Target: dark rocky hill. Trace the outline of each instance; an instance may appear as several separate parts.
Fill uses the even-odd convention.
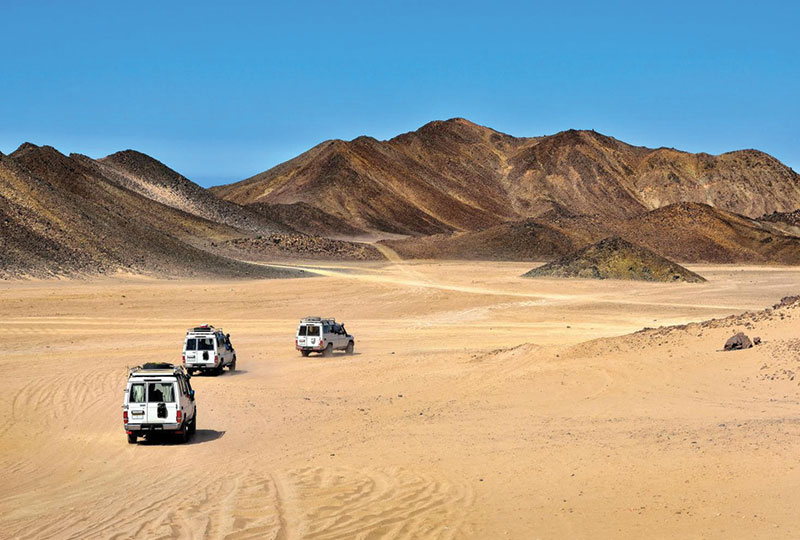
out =
[[[557,260],[527,272],[523,277],[538,277],[633,280],[664,282],[685,282],[696,283],[706,281],[701,276],[646,249],[616,237],[609,237]]]

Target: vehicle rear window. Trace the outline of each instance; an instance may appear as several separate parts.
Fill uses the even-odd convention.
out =
[[[197,338],[197,350],[202,351],[210,351],[214,350],[214,338]]]
[[[193,351],[196,350],[196,339],[192,338],[189,338],[188,340],[187,338],[185,350],[189,351]]]
[[[130,390],[129,399],[129,403],[145,403],[145,389],[144,384],[132,384]]]
[[[298,336],[306,336],[307,334],[307,328],[305,325],[301,325],[298,329]]]
[[[320,327],[315,325],[310,325],[306,327],[307,329],[307,335],[310,336],[319,336],[320,334]]]
[[[166,382],[162,383],[148,383],[148,403],[173,402],[175,401],[174,386],[172,382]]]

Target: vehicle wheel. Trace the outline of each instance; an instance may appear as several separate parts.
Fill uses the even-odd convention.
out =
[[[308,357],[310,353],[310,351],[306,350],[301,350],[301,355],[304,357]]]
[[[331,357],[333,354],[333,344],[329,343],[325,349],[323,353],[323,356],[327,357]]]
[[[188,426],[183,426],[182,432],[176,435],[178,440],[178,442],[182,444],[187,442],[189,437],[188,428]]]
[[[137,442],[138,436],[135,434],[128,434],[127,437],[128,443],[131,444],[136,444]]]
[[[196,413],[197,415],[196,411],[195,414],[188,426],[188,432],[190,436],[194,435],[196,431]]]
[[[352,355],[354,351],[354,342],[352,341],[350,341],[346,347],[345,349],[345,353],[349,355]]]
[[[235,371],[236,367],[236,358],[235,355],[232,362],[229,366],[229,371]]]
[[[222,374],[223,372],[224,366],[221,362],[220,364],[214,371],[217,376]]]

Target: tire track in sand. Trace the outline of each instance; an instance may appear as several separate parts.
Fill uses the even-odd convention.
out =
[[[357,539],[361,540],[430,538],[448,540],[464,532],[466,515],[473,502],[473,494],[466,484],[402,468],[383,470],[359,470],[316,468],[307,468],[290,472],[286,480],[291,485],[294,498],[297,524],[292,529],[301,538],[315,540]]]

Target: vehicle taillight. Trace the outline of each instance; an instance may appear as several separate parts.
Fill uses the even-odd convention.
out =
[[[128,422],[128,413],[127,411],[123,411],[123,420],[126,425]]]
[[[180,423],[182,418],[182,412],[181,410],[177,410],[176,415],[176,419],[177,423]]]
[[[182,356],[182,361],[185,365],[186,361],[186,357],[185,354],[183,355]]]

